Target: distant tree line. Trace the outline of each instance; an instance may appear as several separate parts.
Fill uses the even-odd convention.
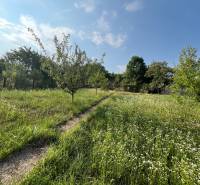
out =
[[[184,95],[188,96],[193,97],[199,101],[200,101],[200,60],[197,55],[197,49],[190,47],[182,49],[179,59],[179,62],[177,66],[173,68],[168,66],[167,62],[163,61],[154,61],[148,66],[145,64],[143,58],[137,56],[133,56],[130,60],[127,66],[125,73],[120,76],[116,76],[115,83],[125,90],[133,92],[137,92],[160,93],[176,93],[180,95]]]
[[[41,62],[45,60],[45,57],[31,49],[32,48],[23,47],[16,49],[9,52],[5,54],[5,56],[0,59],[0,87],[2,88],[13,89],[28,89],[33,88],[31,89],[40,88],[53,88],[55,87],[55,83],[53,80],[43,68],[43,62]]]
[[[30,30],[36,41],[43,50],[43,55],[30,48],[24,47],[19,48],[6,53],[3,57],[0,58],[0,89],[6,88],[9,89],[35,89],[56,88],[60,88],[71,94],[73,102],[74,96],[78,89],[86,87],[91,87],[95,88],[97,93],[98,88],[107,89],[115,89],[133,92],[162,93],[176,92],[182,95],[187,95],[192,96],[200,100],[200,60],[197,56],[197,50],[191,47],[183,49],[180,56],[179,63],[175,68],[169,67],[166,61],[153,61],[150,65],[146,65],[143,58],[138,56],[133,56],[127,64],[126,71],[122,74],[109,73],[103,65],[105,54],[103,54],[101,59],[92,59],[87,56],[86,52],[80,49],[78,45],[72,46],[69,41],[70,37],[64,35],[62,40],[60,42],[55,35],[54,41],[55,45],[55,51],[52,56],[48,56],[44,46],[38,37],[34,34],[33,30]]]
[[[78,45],[74,45],[72,46],[69,42],[70,36],[65,34],[60,42],[55,35],[54,40],[55,48],[55,52],[51,55],[47,55],[47,51],[38,37],[34,34],[33,30],[29,30],[31,31],[36,41],[43,50],[43,54],[40,54],[30,48],[24,47],[19,48],[6,53],[0,60],[0,89],[35,89],[56,88],[60,88],[67,92],[71,95],[73,102],[75,93],[81,88],[88,87],[92,87],[96,89],[96,95],[98,88],[109,89],[109,74],[103,65],[105,54],[103,54],[101,59],[92,59],[87,56],[86,52],[80,49]]]
[[[174,72],[173,68],[169,67],[167,63],[168,62],[155,61],[148,66],[145,64],[143,58],[137,56],[133,56],[129,62],[127,66],[126,71],[124,74],[124,80],[122,80],[122,83],[125,90],[134,92],[138,92],[159,93],[163,93],[169,90],[169,86],[172,84]]]

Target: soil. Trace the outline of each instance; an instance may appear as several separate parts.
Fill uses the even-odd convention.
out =
[[[42,143],[44,144],[34,145],[30,145],[19,151],[14,153],[4,160],[0,162],[0,179],[2,184],[8,185],[18,181],[22,178],[36,166],[39,160],[41,160],[47,151],[49,147],[49,143],[45,142]],[[58,130],[62,132],[66,132],[67,131],[83,120],[87,120],[89,117],[91,112],[95,111],[98,106],[101,102],[109,97],[108,95],[100,100],[94,103],[90,108],[76,116],[72,118],[64,124],[58,126]]]

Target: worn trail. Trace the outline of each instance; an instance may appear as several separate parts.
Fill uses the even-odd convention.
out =
[[[4,160],[0,162],[0,182],[3,184],[8,185],[19,180],[20,179],[33,169],[37,164],[39,160],[43,157],[47,150],[48,150],[49,146],[47,142],[43,142],[42,144],[37,145],[33,145],[26,147],[20,151],[13,154]],[[104,97],[98,101],[93,104],[92,106],[82,113],[79,114],[79,115],[72,118],[64,124],[58,126],[58,130],[62,131],[60,132],[65,132],[73,127],[80,122],[80,121],[85,120],[89,117],[91,112],[95,111],[95,110],[101,102],[108,98],[111,95]]]

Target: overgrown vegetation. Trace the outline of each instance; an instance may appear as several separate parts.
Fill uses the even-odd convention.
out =
[[[175,91],[182,95],[187,95],[191,97],[195,97],[198,100],[200,100],[200,60],[197,56],[197,50],[194,48],[190,48],[190,47],[182,50],[179,61],[179,65],[176,68],[176,70],[174,78],[174,83],[173,87]]]
[[[24,89],[53,88],[55,87],[55,83],[52,78],[48,75],[48,73],[44,71],[43,66],[43,62],[44,56],[43,56],[30,48],[25,47],[21,47],[19,48],[11,51],[5,54],[5,55],[0,61],[0,89],[4,88],[11,89]]]
[[[152,62],[146,61],[140,56],[133,55],[128,62],[125,70],[122,74],[111,73],[107,71],[104,65],[104,53],[100,59],[89,57],[86,52],[76,44],[71,43],[70,36],[63,33],[63,37],[56,36],[52,39],[55,47],[48,51],[42,41],[32,28],[27,29],[40,48],[40,52],[28,47],[19,47],[8,52],[0,58],[0,162],[13,153],[26,147],[27,144],[33,145],[37,142],[47,142],[54,139],[54,144],[48,151],[47,155],[31,173],[21,181],[21,185],[50,185],[83,184],[128,185],[192,185],[200,184],[200,103],[200,60],[197,55],[197,50],[191,47],[185,48],[181,52],[178,66],[169,66],[167,62],[158,60]],[[97,101],[110,93],[101,91],[111,89],[138,93],[132,94],[123,92],[118,93],[96,110],[88,120],[71,129],[68,133],[61,134],[57,126],[91,107]],[[114,46],[114,40],[122,44],[126,36],[108,33],[103,29],[99,29],[99,33],[93,32],[92,37],[96,34],[96,38],[89,38],[90,33],[83,33],[74,30],[74,33],[93,41],[100,40],[99,44],[107,43]],[[97,24],[106,23],[104,16],[109,17],[108,13],[104,11]],[[2,19],[2,25],[11,29],[10,23]],[[140,94],[139,93],[164,94],[172,94],[167,96]],[[76,8],[85,8],[83,4],[79,6],[76,2]],[[16,24],[18,30],[23,25]],[[117,14],[113,10],[113,19]],[[58,28],[49,32],[55,32]],[[63,31],[68,29],[61,27]]]
[[[94,89],[83,89],[77,92],[76,99],[72,105],[71,101],[70,96],[60,90],[48,90],[18,91],[20,90],[8,91],[9,90],[0,91],[0,159],[5,157],[12,152],[21,148],[26,144],[33,140],[40,139],[49,139],[57,137],[56,132],[55,126],[62,121],[67,120],[73,116],[83,111],[92,105],[96,101],[109,93],[100,91],[96,97]]]
[[[178,185],[187,184],[199,184],[200,172],[200,134],[199,136],[200,128],[200,105],[194,101],[187,99],[177,99],[171,96],[147,95],[135,95],[123,94],[114,97],[108,102],[98,109],[91,119],[83,123],[77,128],[61,137],[59,146],[52,148],[48,153],[46,158],[21,184],[25,185],[38,184],[42,185],[51,184],[107,184],[125,185],[138,184],[136,185],[151,184],[161,185],[174,184]]]
[[[169,68],[167,62],[153,62],[153,63],[149,65],[147,72],[145,74],[146,79],[148,83],[146,84],[146,88],[148,92],[153,93],[159,93],[166,92],[168,89],[168,92],[171,84],[172,84],[173,80],[173,70],[170,66]]]
[[[91,59],[87,56],[85,51],[81,50],[78,45],[71,45],[69,35],[63,35],[63,37],[60,41],[55,35],[54,41],[55,47],[55,51],[52,55],[48,55],[42,42],[37,36],[32,29],[29,28],[29,30],[38,44],[41,48],[44,54],[39,54],[30,48],[24,47],[13,50],[5,54],[5,55],[0,61],[0,89],[27,89],[54,88],[58,88],[62,89],[70,94],[73,102],[75,93],[80,89],[86,87],[95,87],[97,93],[97,89],[100,88],[107,89],[108,80],[106,76],[109,76],[102,64],[103,62],[104,54],[99,63],[99,59]]]
[[[58,40],[56,35],[54,39],[55,47],[55,52],[52,56],[48,55],[40,39],[34,34],[33,30],[30,29],[35,39],[40,46],[44,54],[40,54],[30,48],[24,47],[13,50],[5,54],[0,60],[0,89],[24,89],[55,88],[60,88],[72,95],[72,102],[74,95],[78,89],[85,87],[90,87],[108,89],[117,89],[134,92],[163,93],[169,93],[174,92],[180,95],[185,95],[196,98],[198,101],[200,94],[200,61],[197,55],[197,50],[191,47],[185,48],[182,51],[180,55],[179,64],[175,67],[169,67],[167,62],[163,61],[154,61],[148,67],[145,63],[144,58],[137,56],[133,56],[127,64],[126,71],[122,74],[109,73],[103,65],[104,54],[101,59],[92,59],[88,57],[85,51],[80,49],[78,45],[73,46],[70,44],[69,35],[64,35],[62,40]]]

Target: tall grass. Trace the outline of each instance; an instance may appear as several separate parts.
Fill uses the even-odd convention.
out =
[[[170,96],[146,95],[136,95],[132,96],[116,96],[103,106],[99,108],[89,121],[83,123],[72,132],[61,137],[59,146],[53,148],[49,152],[46,158],[21,184],[28,185],[38,184],[42,185],[51,184],[91,184],[142,185],[146,184],[155,185],[165,185],[169,184],[180,185],[184,184],[191,185],[200,184],[200,104],[187,100],[178,101],[174,98]]]
[[[33,140],[49,138],[54,138],[57,136],[55,126],[60,122],[68,119],[74,115],[84,110],[90,106],[96,101],[107,94],[109,94],[100,90],[97,96],[95,94],[95,90],[91,89],[82,89],[76,94],[74,104],[71,103],[71,97],[66,93],[60,90],[51,90],[17,91],[19,90],[11,91],[0,91],[0,159],[2,159],[12,152],[21,148],[26,144]]]

